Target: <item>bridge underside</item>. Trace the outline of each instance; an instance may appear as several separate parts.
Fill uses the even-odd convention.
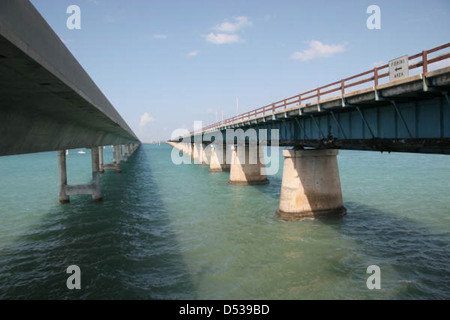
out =
[[[257,140],[266,140],[269,146],[272,137],[271,130],[279,130],[279,146],[310,147],[328,149],[372,150],[379,151],[450,154],[450,67],[427,73],[425,79],[419,75],[403,80],[381,86],[376,90],[372,88],[358,91],[344,97],[333,98],[310,105],[288,109],[277,113],[226,126],[214,131],[209,131],[190,137],[190,141],[199,140],[209,143],[218,138],[226,141],[226,129],[255,129]],[[263,135],[267,129],[267,138]]]
[[[54,32],[28,1],[0,1],[0,156],[8,155],[78,148],[89,148],[102,145],[115,145],[139,143],[139,140]]]

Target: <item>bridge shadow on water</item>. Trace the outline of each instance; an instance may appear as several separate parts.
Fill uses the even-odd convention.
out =
[[[372,265],[377,265],[381,268],[382,276],[382,289],[389,290],[389,299],[448,299],[450,295],[450,232],[435,230],[416,221],[354,202],[345,202],[349,214],[343,218],[319,218],[320,223],[335,229],[341,237],[356,243],[356,249],[355,256],[365,256],[361,261],[357,259],[348,265],[349,270],[364,270],[369,266],[360,263],[370,261]],[[364,283],[369,275],[363,274],[357,283]],[[382,272],[390,269],[392,274]]]
[[[74,197],[69,205],[56,205],[30,230],[16,240],[12,246],[3,249],[0,255],[0,299],[7,299],[196,299],[195,289],[185,264],[160,195],[155,178],[144,150],[140,148],[128,162],[122,165],[122,175],[112,171],[104,174],[101,179],[104,201],[96,204],[88,197]],[[81,270],[81,290],[68,290],[66,286],[67,277],[66,270],[69,265],[78,265]]]

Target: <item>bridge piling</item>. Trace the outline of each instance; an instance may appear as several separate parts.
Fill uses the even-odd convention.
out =
[[[338,150],[283,150],[283,156],[285,157],[279,208],[276,215],[283,220],[292,221],[301,220],[307,218],[335,216],[343,216],[347,212],[343,205],[341,186],[337,160]]]
[[[67,185],[67,173],[66,154],[66,150],[61,150],[59,151],[58,152],[58,173],[60,186],[59,201],[62,204],[70,202],[70,198],[69,197],[66,193],[65,189]]]
[[[116,170],[117,173],[121,173],[121,169],[120,165],[121,157],[120,153],[121,151],[121,146],[113,146],[113,163],[104,165],[102,166],[103,170]]]
[[[203,144],[201,143],[194,143],[193,146],[193,156],[194,164],[198,164],[203,165],[204,163],[204,155]]]
[[[116,170],[119,174],[121,172],[120,163],[122,159],[121,151],[121,146],[119,145],[115,145],[114,148],[114,163],[116,167]]]
[[[128,144],[125,146],[126,150],[127,158],[131,157],[131,156],[133,152],[130,144]]]
[[[203,150],[203,161],[202,165],[207,166],[211,165],[210,164],[211,158],[211,146],[209,145],[204,145]]]
[[[100,188],[100,173],[99,152],[99,147],[95,147],[91,149],[92,167],[92,176],[93,180],[92,185],[92,199],[95,201],[100,201],[102,200],[102,196]]]
[[[99,173],[102,174],[105,172],[104,167],[104,148],[103,146],[99,146],[98,148],[99,158]]]
[[[62,150],[58,151],[58,169],[60,184],[60,189],[59,202],[62,204],[70,202],[70,195],[91,195],[94,201],[101,201],[102,197],[100,187],[100,166],[99,151],[98,147],[91,148],[92,176],[92,181],[90,184],[82,185],[69,185],[67,179],[67,167],[66,150]]]
[[[230,171],[230,165],[228,161],[227,163],[226,150],[226,145],[220,144],[222,145],[216,145],[212,144],[209,146],[210,150],[210,158],[209,162],[210,168],[210,172],[221,172]]]
[[[230,169],[230,175],[229,184],[234,185],[259,185],[268,184],[269,182],[266,175],[262,173],[263,166],[261,160],[263,156],[263,149],[258,146],[239,145],[233,147],[232,156],[232,161]]]
[[[192,160],[195,164],[195,159],[194,144],[192,143],[188,143],[188,153],[189,157],[191,157]]]

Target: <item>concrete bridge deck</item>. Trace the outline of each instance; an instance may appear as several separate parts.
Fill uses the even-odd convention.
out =
[[[130,157],[139,146],[141,142],[56,34],[28,0],[0,0],[0,156],[49,151],[58,151],[58,164],[60,187],[59,199],[61,203],[69,202],[72,195],[91,195],[94,201],[102,200],[100,186],[100,174],[109,169],[121,172],[120,163]],[[91,149],[92,174],[92,182],[84,185],[69,185],[67,178],[66,149],[87,148]],[[103,149],[104,145],[114,145],[114,164],[103,164]]]
[[[271,141],[270,130],[279,130],[279,145],[322,148],[412,152],[450,154],[450,67],[429,71],[435,64],[450,59],[450,42],[443,45],[409,57],[409,71],[418,73],[401,80],[387,81],[389,74],[387,64],[351,77],[294,96],[236,116],[192,132],[182,139],[202,140],[207,144],[219,131],[225,140],[226,129],[255,129],[259,135],[259,130],[264,129],[269,130],[267,140]]]
[[[78,148],[87,148],[104,145],[139,144],[137,137],[56,34],[28,0],[23,1],[0,1],[0,152],[0,156],[18,154]]]

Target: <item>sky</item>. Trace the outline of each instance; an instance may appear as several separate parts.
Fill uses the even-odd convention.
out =
[[[30,0],[142,141],[166,139],[178,128],[192,129],[195,121],[202,121],[206,125],[265,105],[370,69],[402,55],[411,55],[449,42],[450,20],[450,0],[411,1],[319,0],[312,1],[218,0],[199,1],[195,0]],[[70,15],[66,9],[71,5],[77,5],[81,10],[81,29],[69,29],[66,23]],[[371,15],[367,10],[370,5],[378,5],[381,13],[381,29],[368,29],[366,22]]]

